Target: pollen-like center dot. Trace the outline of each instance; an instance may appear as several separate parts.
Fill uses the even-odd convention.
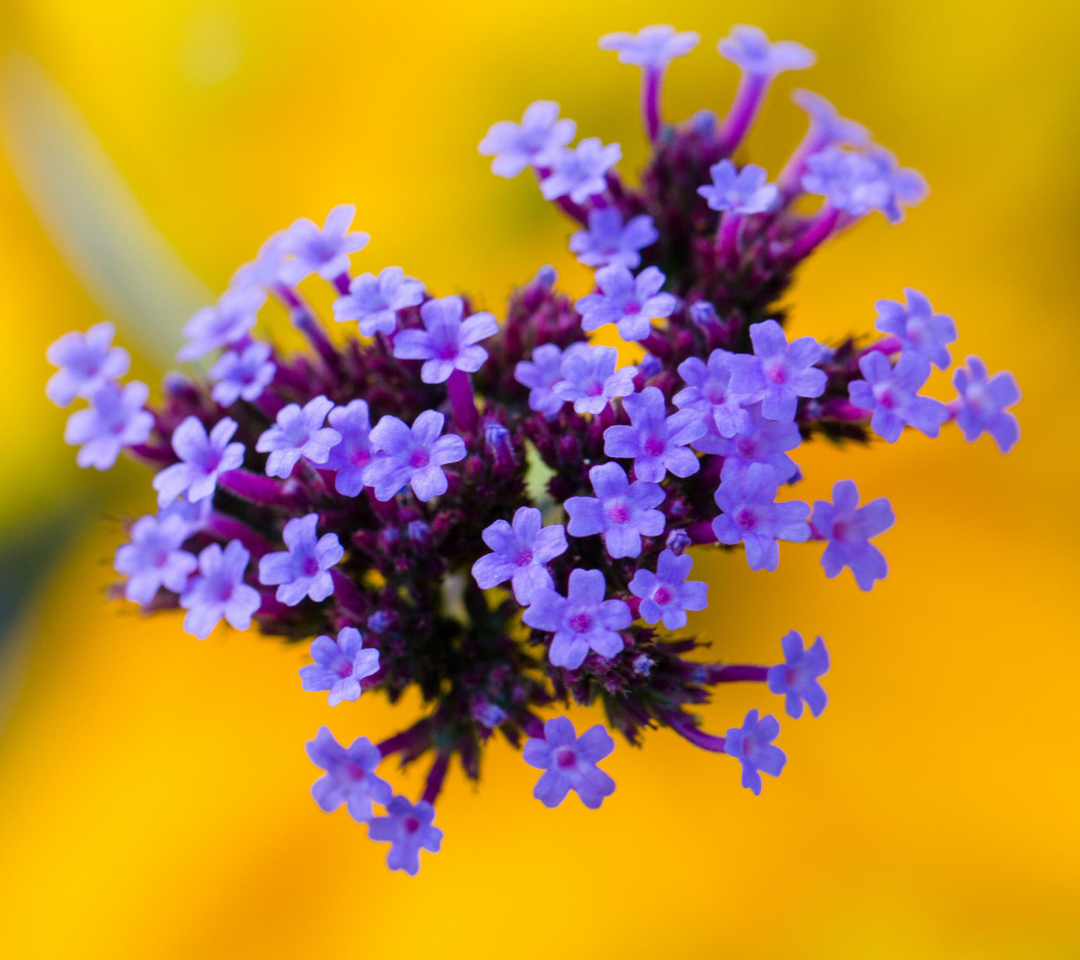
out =
[[[410,834],[415,833],[420,827],[420,821],[414,816],[408,816],[403,819],[402,824],[405,831]]]
[[[590,396],[597,397],[602,396],[604,389],[604,384],[599,381],[594,381],[587,386],[586,393]]]
[[[836,520],[832,526],[832,538],[836,540],[846,540],[850,538],[851,528],[849,522],[845,520]]]
[[[153,565],[159,568],[165,566],[168,561],[169,553],[163,549],[154,554],[153,561]]]
[[[122,434],[125,428],[125,423],[121,420],[114,420],[110,425],[109,429],[112,434],[118,436]]]
[[[575,751],[567,746],[556,750],[554,759],[557,767],[564,770],[572,768],[577,765],[577,757]]]
[[[347,678],[353,675],[353,664],[347,661],[340,664],[336,671],[341,678]]]
[[[630,517],[630,512],[627,506],[623,504],[619,504],[609,509],[609,517],[613,523],[623,524],[629,521]]]
[[[349,761],[344,764],[344,771],[347,777],[355,782],[366,778],[366,772],[364,768],[355,762]]]
[[[625,314],[630,315],[634,315],[641,312],[642,306],[637,300],[631,299],[626,302],[623,309]]]
[[[586,632],[592,627],[593,619],[589,614],[584,611],[573,616],[570,620],[570,626],[575,632],[582,633]]]
[[[518,567],[525,567],[531,564],[533,561],[534,556],[532,550],[525,548],[520,551],[517,555],[515,562]]]
[[[662,586],[657,588],[653,595],[653,600],[659,605],[667,605],[672,599],[670,591],[665,587]]]
[[[421,469],[427,467],[430,463],[430,454],[425,450],[419,449],[412,452],[409,458],[409,466],[416,469]]]
[[[734,519],[737,526],[743,530],[752,530],[756,524],[757,520],[755,512],[749,507],[744,506],[737,509]]]
[[[310,577],[317,575],[320,571],[318,560],[314,556],[304,557],[300,565],[300,570],[303,576]]]
[[[359,467],[366,465],[371,459],[369,451],[361,448],[359,448],[351,454],[350,461],[354,466]]]
[[[766,369],[766,377],[772,384],[781,385],[787,382],[788,378],[787,371],[782,364],[777,364]]]
[[[737,439],[735,446],[736,451],[739,456],[744,459],[751,459],[755,451],[756,444],[753,438],[744,438]]]
[[[898,406],[898,400],[894,393],[889,389],[884,389],[877,398],[880,406],[887,410],[891,410]]]
[[[661,455],[664,451],[666,443],[661,439],[656,437],[650,437],[643,442],[643,450],[649,456],[655,457]]]
[[[707,387],[703,393],[706,400],[713,405],[720,405],[725,401],[726,397],[725,391],[719,386],[714,384]]]
[[[228,603],[232,598],[234,587],[232,583],[226,580],[219,580],[213,587],[212,592],[214,599],[219,603]]]

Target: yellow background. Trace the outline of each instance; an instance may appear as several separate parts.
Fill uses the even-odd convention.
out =
[[[0,161],[0,417],[0,522],[10,543],[47,515],[87,517],[4,646],[0,746],[0,958],[588,957],[593,958],[1070,958],[1080,956],[1080,805],[1077,596],[1077,402],[1080,182],[1077,172],[1080,8],[1068,1],[726,2],[367,3],[317,0],[6,0],[1,16],[5,161]],[[792,291],[792,331],[831,338],[873,327],[873,301],[914,285],[959,322],[958,354],[977,353],[1021,382],[1023,439],[1010,457],[950,432],[846,453],[820,446],[800,452],[809,500],[850,475],[866,497],[889,495],[900,519],[882,540],[893,574],[867,596],[849,578],[824,579],[815,546],[784,546],[778,573],[750,573],[741,554],[702,557],[712,606],[690,622],[725,660],[771,660],[786,630],[825,635],[833,655],[829,708],[820,720],[782,721],[788,768],[756,798],[739,787],[737,764],[656,732],[640,752],[620,743],[607,765],[619,788],[597,813],[572,800],[550,812],[530,797],[536,774],[503,744],[489,750],[479,791],[454,772],[437,810],[446,843],[415,880],[385,870],[384,855],[344,813],[322,815],[306,793],[316,774],[301,746],[325,722],[342,738],[387,736],[415,714],[415,702],[391,710],[376,695],[333,709],[298,685],[304,650],[222,630],[199,644],[170,615],[147,620],[103,597],[122,518],[152,508],[148,476],[129,463],[103,478],[79,472],[61,438],[65,415],[44,401],[45,345],[116,311],[77,256],[104,229],[160,295],[161,316],[177,312],[200,283],[215,291],[274,228],[352,200],[373,239],[356,268],[399,264],[440,293],[470,290],[497,313],[511,285],[551,261],[572,293],[584,292],[588,275],[566,253],[567,226],[528,181],[493,178],[474,148],[489,124],[549,96],[588,134],[622,142],[628,172],[645,156],[636,111],[638,73],[595,48],[599,34],[653,22],[701,31],[703,46],[669,73],[668,116],[727,106],[738,74],[713,49],[732,23],[748,22],[817,50],[818,67],[779,81],[748,151],[774,173],[804,130],[804,115],[786,99],[793,85],[817,89],[928,177],[933,193],[898,229],[877,219],[817,254]],[[65,162],[92,169],[108,163],[175,263],[163,265],[124,216],[106,224],[63,202]],[[34,82],[68,104],[72,146],[35,155]],[[751,686],[721,691],[705,721],[721,733],[755,705],[778,713],[780,701]],[[121,317],[121,341],[143,345],[134,372],[157,383],[153,339],[180,337]],[[118,211],[104,180],[85,202]],[[393,780],[417,793],[416,772]]]

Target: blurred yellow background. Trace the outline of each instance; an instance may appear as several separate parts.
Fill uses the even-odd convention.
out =
[[[1006,4],[956,0],[761,2],[370,3],[354,0],[6,0],[0,15],[0,280],[2,307],[0,510],[6,603],[25,600],[0,649],[0,958],[592,957],[601,958],[1048,958],[1080,957],[1080,675],[1077,355],[1080,233],[1079,6],[1066,0]],[[793,331],[831,338],[873,327],[873,301],[914,285],[959,323],[958,352],[1014,371],[1023,389],[1021,444],[1003,459],[987,437],[970,447],[954,432],[844,453],[821,446],[799,452],[810,500],[850,475],[866,497],[890,496],[899,522],[881,541],[893,573],[869,595],[821,573],[818,547],[784,547],[778,573],[750,573],[741,554],[701,556],[713,602],[690,622],[724,659],[771,661],[786,630],[825,635],[834,658],[825,716],[782,723],[789,767],[756,798],[739,787],[737,764],[656,732],[641,752],[620,743],[607,765],[619,788],[597,813],[572,800],[550,812],[530,797],[535,775],[505,744],[490,749],[478,792],[455,771],[438,806],[445,846],[413,880],[385,869],[384,851],[344,814],[322,815],[307,794],[316,773],[302,746],[324,722],[341,738],[389,735],[416,712],[372,697],[333,710],[298,684],[305,649],[223,630],[198,644],[172,615],[147,619],[103,598],[122,518],[153,508],[148,475],[129,463],[104,476],[79,472],[61,438],[65,414],[45,402],[45,346],[63,332],[111,317],[137,355],[134,373],[156,384],[188,313],[280,226],[352,200],[373,239],[357,268],[399,264],[440,293],[470,290],[497,313],[510,287],[551,261],[571,293],[584,293],[589,275],[565,251],[569,228],[528,181],[493,178],[475,146],[489,125],[549,96],[588,134],[623,143],[625,172],[645,157],[636,108],[638,72],[595,48],[601,33],[656,22],[700,31],[703,45],[669,73],[667,116],[727,107],[738,73],[714,53],[715,40],[742,21],[817,50],[818,67],[778,82],[747,153],[775,174],[806,123],[787,95],[797,84],[822,92],[928,178],[933,193],[898,229],[877,219],[816,255],[791,294]],[[780,701],[749,685],[724,691],[705,712],[708,727],[723,732],[753,706],[779,712]],[[43,578],[28,575],[59,544]],[[417,793],[415,772],[393,780]]]

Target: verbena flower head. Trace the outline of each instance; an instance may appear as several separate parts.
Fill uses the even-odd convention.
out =
[[[972,358],[953,378],[960,395],[947,406],[918,394],[934,363],[947,365],[955,331],[918,296],[879,308],[880,339],[788,340],[783,328],[794,278],[806,259],[874,209],[893,222],[926,193],[925,183],[818,96],[796,94],[812,122],[780,173],[736,164],[777,72],[809,66],[810,51],[740,26],[719,47],[744,73],[725,116],[704,109],[677,123],[664,117],[661,91],[666,62],[691,48],[691,36],[658,26],[603,42],[643,68],[640,107],[649,147],[641,174],[626,180],[615,167],[622,149],[591,134],[570,150],[576,127],[548,100],[529,106],[521,123],[496,123],[480,147],[506,177],[530,168],[567,226],[572,253],[597,272],[598,290],[575,303],[547,265],[528,277],[497,313],[467,316],[470,297],[446,296],[384,264],[354,277],[349,258],[368,238],[350,231],[354,208],[336,207],[321,228],[305,219],[271,237],[218,301],[188,322],[183,360],[213,356],[210,376],[170,373],[150,407],[145,385],[120,382],[127,365],[105,326],[59,341],[49,352],[60,369],[47,389],[57,403],[87,397],[64,433],[82,465],[108,469],[122,450],[151,467],[166,507],[133,523],[115,558],[122,593],[154,615],[181,615],[186,631],[204,639],[221,623],[312,646],[301,684],[340,708],[364,692],[422,706],[418,717],[376,745],[362,738],[346,749],[323,727],[308,752],[324,772],[312,790],[324,811],[344,805],[389,849],[388,865],[412,874],[442,844],[433,809],[453,767],[476,781],[495,728],[542,772],[535,795],[554,806],[572,790],[596,808],[615,786],[596,765],[613,747],[605,727],[637,745],[662,726],[714,755],[737,757],[750,790],[783,768],[776,720],[755,710],[724,736],[704,730],[694,710],[738,680],[785,696],[790,714],[824,707],[825,645],[787,635],[782,665],[730,663],[722,608],[714,609],[715,660],[694,636],[675,636],[708,601],[707,583],[689,578],[699,555],[736,548],[755,571],[777,568],[780,542],[821,542],[827,576],[849,566],[864,589],[887,573],[873,538],[893,522],[884,498],[860,506],[853,482],[836,483],[831,502],[777,502],[780,487],[799,483],[801,445],[836,440],[814,470],[877,433],[894,441],[908,424],[933,435],[950,420],[970,439],[989,431],[1004,451],[1017,440],[1015,381]],[[277,301],[309,348],[273,350],[250,335],[267,296]],[[415,799],[399,796],[375,771],[387,759],[427,765]],[[589,332],[609,321],[640,345],[641,361],[617,369],[619,351],[589,343]],[[322,279],[342,326],[334,337],[294,284]],[[579,737],[563,713],[573,704],[601,707],[605,721]],[[796,201],[804,188],[827,198],[809,217]]]

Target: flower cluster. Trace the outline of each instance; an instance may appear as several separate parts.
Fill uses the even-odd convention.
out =
[[[754,710],[724,735],[705,732],[693,712],[723,682],[755,682],[782,699],[788,716],[823,712],[829,655],[820,637],[808,647],[795,631],[782,638],[779,664],[732,664],[695,659],[696,639],[671,636],[708,605],[708,584],[692,577],[697,552],[741,546],[752,570],[776,570],[783,543],[820,542],[827,577],[848,568],[864,591],[888,574],[876,538],[895,522],[886,498],[863,504],[852,480],[836,481],[831,501],[803,502],[787,492],[802,479],[796,451],[819,436],[851,442],[896,441],[908,427],[932,436],[954,421],[968,441],[988,432],[1004,453],[1018,440],[1016,383],[972,356],[953,376],[958,396],[948,404],[920,394],[934,367],[948,368],[957,327],[916,290],[877,304],[879,338],[823,344],[808,336],[788,340],[777,305],[801,262],[827,239],[876,211],[894,223],[926,193],[922,180],[815,93],[795,92],[810,128],[778,176],[734,160],[777,73],[810,67],[814,55],[794,42],[772,43],[757,28],[736,27],[718,50],[742,72],[736,99],[723,119],[705,111],[678,125],[664,121],[660,97],[666,67],[699,43],[697,35],[661,26],[603,37],[600,46],[642,70],[641,108],[651,153],[636,187],[618,173],[621,148],[590,136],[571,147],[577,127],[549,100],[530,105],[520,123],[498,122],[479,145],[501,177],[533,171],[541,192],[577,224],[569,248],[595,272],[595,291],[575,300],[558,291],[554,271],[546,267],[513,294],[500,320],[459,295],[437,297],[395,265],[353,276],[351,259],[369,238],[351,230],[355,209],[337,206],[321,226],[304,218],[269,239],[216,303],[190,319],[180,360],[218,354],[208,376],[171,374],[152,409],[143,383],[118,383],[130,365],[107,323],[61,338],[48,352],[58,369],[46,390],[55,403],[89,400],[67,423],[80,465],[108,469],[122,448],[153,468],[159,512],[136,520],[116,554],[117,592],[149,612],[183,608],[185,631],[205,639],[220,622],[295,641],[314,639],[299,684],[339,705],[376,689],[394,700],[413,687],[426,707],[420,720],[384,742],[341,745],[324,726],[306,748],[323,774],[311,790],[323,811],[345,806],[375,841],[389,842],[388,866],[411,873],[442,843],[434,808],[452,760],[476,779],[485,742],[498,731],[539,771],[536,799],[555,807],[573,790],[587,807],[599,807],[616,785],[598,765],[615,747],[603,724],[578,734],[568,717],[542,715],[570,703],[602,703],[610,727],[635,744],[647,727],[667,726],[701,748],[737,759],[744,786],[755,793],[786,764],[776,717]],[[282,305],[311,350],[290,356],[259,335],[259,311],[271,297]],[[421,797],[412,803],[376,771],[387,758],[430,764]],[[348,335],[330,337],[300,288],[320,277],[337,295],[332,316]],[[612,324],[625,350],[590,344],[588,333]],[[808,194],[824,197],[816,213],[801,213],[793,203]]]

